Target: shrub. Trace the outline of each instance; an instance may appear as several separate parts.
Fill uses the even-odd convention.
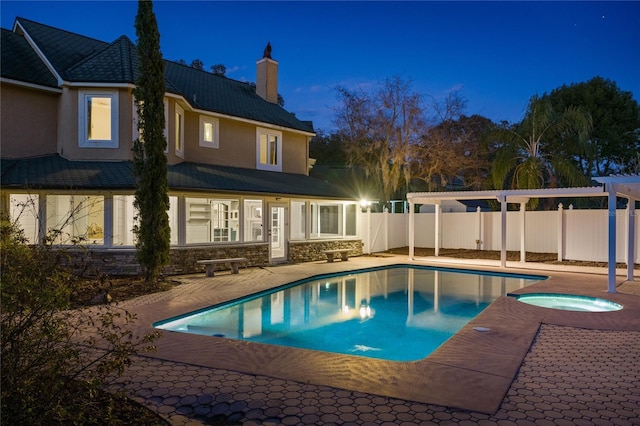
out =
[[[70,298],[79,277],[60,266],[60,257],[65,253],[47,245],[27,246],[21,230],[5,218],[0,218],[0,280],[1,358],[1,408],[3,424],[72,424],[95,423],[95,407],[103,403],[104,390],[111,381],[122,375],[132,358],[139,353],[154,350],[153,344],[159,334],[136,336],[131,329],[135,316],[115,305],[104,305],[76,310],[69,309]],[[101,407],[100,424],[111,424],[115,422],[110,407]]]

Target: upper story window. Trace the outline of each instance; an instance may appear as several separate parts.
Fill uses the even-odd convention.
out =
[[[79,147],[88,148],[118,148],[118,91],[87,91],[81,90],[78,95],[79,115]]]
[[[203,147],[215,148],[219,148],[219,123],[218,119],[211,117],[201,115],[199,121],[199,145]]]
[[[282,132],[264,128],[257,128],[256,136],[257,135],[256,147],[257,155],[256,168],[261,170],[282,171]]]
[[[175,106],[175,153],[179,158],[184,158],[184,111],[177,103]]]

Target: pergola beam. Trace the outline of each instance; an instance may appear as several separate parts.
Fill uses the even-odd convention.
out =
[[[627,279],[632,281],[634,272],[635,222],[635,201],[640,200],[640,175],[619,175],[614,176],[594,178],[601,186],[574,188],[556,188],[517,190],[471,191],[447,192],[423,192],[407,193],[407,199],[411,208],[409,223],[409,233],[410,256],[413,260],[415,223],[413,210],[416,204],[429,204],[436,205],[436,231],[435,252],[437,257],[439,250],[441,213],[439,208],[442,201],[447,200],[461,201],[468,200],[495,200],[501,203],[501,238],[500,263],[501,267],[506,268],[506,215],[508,203],[520,203],[521,217],[521,261],[525,262],[525,237],[524,233],[525,217],[524,206],[530,198],[589,197],[608,197],[609,210],[608,219],[608,232],[609,236],[608,251],[608,292],[616,292],[616,202],[618,197],[628,198],[627,243]]]

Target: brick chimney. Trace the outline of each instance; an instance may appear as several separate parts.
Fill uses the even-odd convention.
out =
[[[263,56],[256,64],[256,93],[264,99],[272,103],[278,103],[278,62],[271,58],[271,46],[269,42],[264,50]]]

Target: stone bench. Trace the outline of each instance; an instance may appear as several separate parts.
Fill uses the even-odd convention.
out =
[[[232,274],[238,274],[240,264],[249,261],[245,258],[222,258],[224,259],[219,259],[201,260],[197,261],[198,264],[202,264],[206,265],[206,277],[214,277],[214,268],[216,264],[231,264]]]
[[[335,254],[340,254],[342,262],[343,261],[347,261],[348,259],[348,253],[352,250],[348,249],[335,249],[331,250],[326,250],[321,252],[327,256],[327,262],[333,262]]]

